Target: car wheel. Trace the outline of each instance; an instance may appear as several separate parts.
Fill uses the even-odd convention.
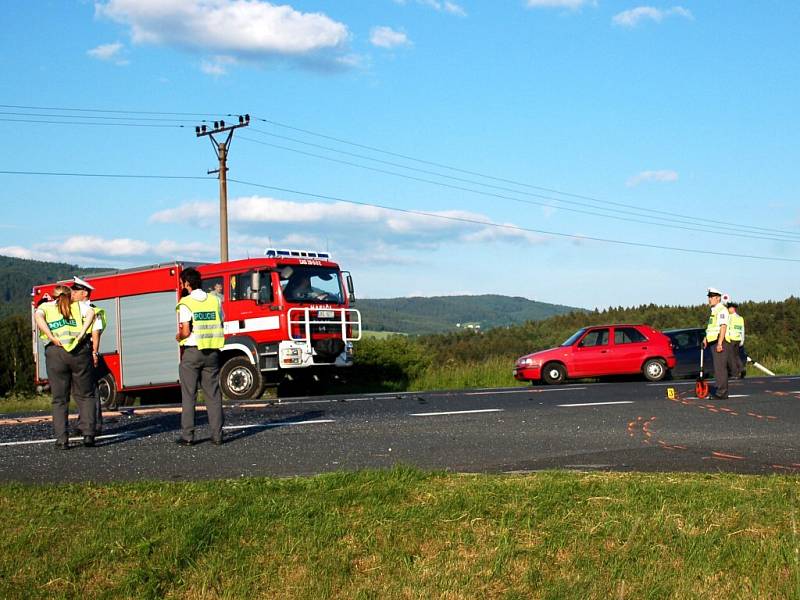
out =
[[[646,379],[652,382],[658,382],[665,378],[668,372],[666,365],[662,359],[648,359],[643,366],[643,373]]]
[[[237,400],[255,399],[259,397],[263,391],[263,385],[260,371],[244,356],[236,356],[225,362],[220,371],[220,387],[224,396],[230,399]]]
[[[566,371],[563,365],[556,363],[549,363],[542,368],[542,377],[545,383],[552,385],[560,384],[564,382],[566,378]]]

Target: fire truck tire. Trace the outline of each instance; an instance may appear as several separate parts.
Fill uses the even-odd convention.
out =
[[[100,402],[102,408],[112,410],[117,408],[120,404],[124,405],[124,401],[120,403],[121,397],[125,396],[117,392],[115,379],[111,373],[107,373],[101,378],[99,380],[97,385]]]
[[[550,385],[562,384],[566,379],[566,370],[563,365],[556,363],[548,363],[542,367],[542,378],[544,382]]]
[[[260,371],[244,356],[235,356],[224,363],[220,371],[220,387],[224,396],[230,399],[237,400],[256,399],[263,393],[264,385]]]

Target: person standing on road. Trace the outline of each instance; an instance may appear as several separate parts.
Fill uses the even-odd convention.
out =
[[[730,352],[731,362],[731,374],[736,377],[743,378],[745,373],[745,365],[742,359],[744,340],[745,342],[745,320],[737,313],[738,303],[730,301],[727,305],[729,316],[729,325],[727,329],[727,340],[731,346]]]
[[[205,398],[212,444],[219,445],[223,443],[222,429],[224,420],[219,382],[219,355],[224,343],[223,314],[220,301],[215,295],[205,292],[201,286],[202,282],[200,274],[196,269],[190,267],[182,271],[180,278],[183,296],[177,305],[179,328],[176,338],[182,348],[179,372],[182,398],[181,435],[175,443],[189,447],[195,443],[195,408],[198,384],[202,386]]]
[[[61,285],[55,287],[52,301],[40,304],[34,312],[34,318],[42,340],[46,343],[45,350],[46,369],[52,395],[53,426],[57,449],[69,450],[68,417],[68,405],[72,389],[79,413],[78,426],[83,435],[83,446],[94,447],[95,415],[92,388],[90,345],[86,341],[85,334],[92,325],[95,313],[89,310],[83,318],[78,303],[71,301],[71,288]]]
[[[728,399],[728,371],[730,344],[726,340],[729,318],[728,312],[721,300],[722,293],[715,288],[708,288],[707,293],[708,301],[711,311],[706,330],[706,335],[703,341],[703,349],[713,344],[712,353],[716,384],[715,399]]]
[[[78,302],[81,312],[81,316],[85,319],[90,310],[94,311],[95,317],[91,330],[92,382],[92,394],[95,400],[95,436],[101,433],[103,424],[102,409],[98,391],[98,384],[100,376],[99,361],[100,338],[106,325],[105,311],[91,303],[90,296],[94,288],[90,283],[74,275],[71,290],[71,298],[73,302]]]

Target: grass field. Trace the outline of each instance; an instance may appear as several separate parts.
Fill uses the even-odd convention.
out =
[[[399,467],[394,470],[276,480],[264,479],[190,483],[133,483],[109,485],[0,486],[0,545],[0,598],[297,598],[301,599],[558,598],[800,598],[798,478],[683,474],[667,475],[548,472],[522,476],[433,474]]]
[[[362,330],[362,337],[364,338],[385,339],[397,335],[403,336],[407,336],[408,334],[397,332],[382,331],[378,331]]]

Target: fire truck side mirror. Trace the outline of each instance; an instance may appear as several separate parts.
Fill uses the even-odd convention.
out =
[[[346,277],[348,293],[348,296],[351,303],[354,303],[356,299],[354,291],[354,287],[352,277],[350,273],[347,273]]]
[[[250,274],[250,291],[249,295],[251,300],[258,302],[259,300],[259,296],[261,273],[257,271]]]

